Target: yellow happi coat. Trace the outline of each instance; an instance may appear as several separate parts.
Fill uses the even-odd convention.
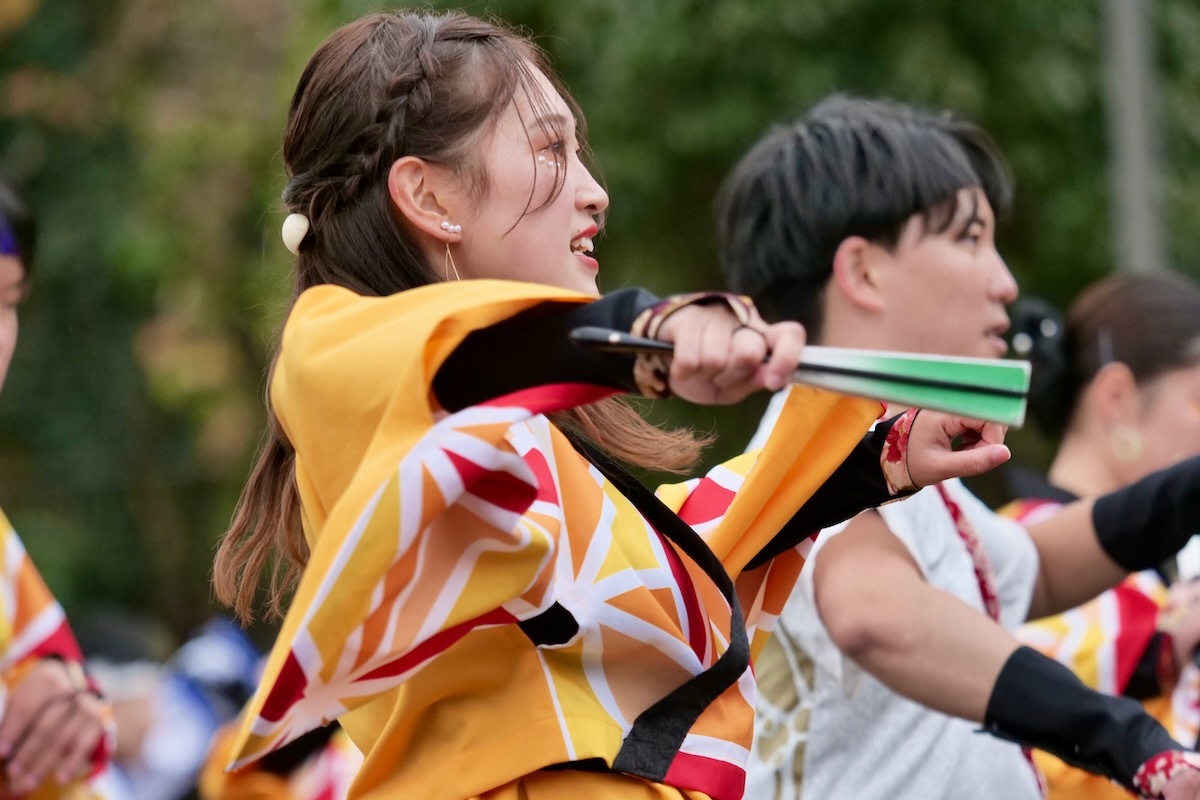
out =
[[[2,717],[9,697],[21,691],[21,680],[39,659],[49,656],[75,662],[81,661],[80,651],[62,608],[53,596],[30,559],[20,539],[5,515],[0,510],[0,717]],[[103,769],[112,744],[110,738],[97,749],[94,759],[93,773],[88,779],[61,786],[50,776],[25,800],[100,800],[105,797]],[[0,797],[8,797],[4,780],[0,772]]]
[[[362,764],[362,756],[343,730],[337,729],[324,745],[307,756],[289,773],[283,774],[267,769],[257,769],[258,764],[236,772],[227,772],[225,768],[239,721],[220,728],[197,782],[197,792],[200,800],[345,800],[350,784]]]
[[[242,765],[336,716],[366,757],[351,798],[675,798],[731,800],[741,797],[753,719],[754,679],[749,669],[697,717],[660,782],[605,772],[538,770],[566,762],[611,764],[640,713],[714,663],[727,647],[731,608],[706,574],[653,530],[638,510],[571,446],[543,414],[604,397],[613,390],[577,385],[541,386],[450,414],[438,407],[429,387],[437,368],[466,334],[546,301],[585,302],[591,298],[548,287],[500,281],[463,281],[369,299],[330,285],[307,290],[287,321],[270,397],[296,453],[296,478],[311,557],[232,755]],[[745,574],[743,569],[838,466],[879,414],[879,403],[796,388],[766,449],[720,466],[703,479],[661,489],[658,495],[701,534],[735,580],[754,649],[761,647],[804,562],[797,548]],[[579,629],[566,641],[536,646],[518,624],[566,612]],[[538,358],[535,352],[513,352],[508,359]]]

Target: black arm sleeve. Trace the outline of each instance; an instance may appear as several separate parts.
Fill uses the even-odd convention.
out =
[[[1135,483],[1099,498],[1093,508],[1093,523],[1100,545],[1116,563],[1131,572],[1155,567],[1181,549],[1195,532],[1200,531],[1200,457],[1193,457],[1174,466],[1152,474]]]
[[[639,314],[660,299],[641,289],[628,289],[615,292],[587,304],[552,302],[543,303],[496,324],[470,333],[440,367],[432,382],[433,392],[444,409],[455,411],[526,388],[554,383],[585,383],[634,392],[632,355],[599,353],[576,346],[566,336],[573,328],[584,326],[596,326],[628,331]]]
[[[984,723],[988,732],[999,737],[1044,750],[1075,766],[1112,779],[1129,789],[1139,767],[1154,756],[1165,751],[1186,749],[1171,738],[1160,724],[1146,713],[1138,702],[1124,697],[1112,697],[1090,690],[1066,667],[1028,647],[1020,647],[1010,656],[1001,671],[988,703]]]
[[[875,426],[851,452],[842,463],[771,541],[748,565],[747,569],[757,568],[776,556],[792,548],[821,529],[849,519],[859,512],[905,496],[912,493],[890,494],[881,468],[881,454],[889,431],[899,417],[897,416]]]

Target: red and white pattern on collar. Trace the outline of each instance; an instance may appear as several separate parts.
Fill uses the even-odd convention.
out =
[[[1001,606],[996,585],[995,573],[988,555],[974,528],[964,514],[959,506],[950,496],[943,484],[937,484],[936,488],[950,514],[957,532],[972,559],[974,570],[985,611],[996,622],[1000,621]]]

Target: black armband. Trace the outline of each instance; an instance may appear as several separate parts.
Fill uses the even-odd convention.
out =
[[[794,547],[823,528],[839,523],[854,516],[860,512],[912,494],[915,489],[894,493],[888,484],[882,468],[882,452],[892,427],[902,415],[879,423],[860,441],[842,463],[767,545],[748,565],[747,569],[757,568],[776,556]]]
[[[1126,697],[1112,697],[1089,689],[1068,668],[1028,647],[1020,647],[1009,657],[1001,671],[988,702],[984,723],[987,733],[1048,752],[1069,764],[1109,778],[1132,790],[1135,776],[1143,765],[1162,753],[1185,750],[1136,702]]]
[[[1155,567],[1179,551],[1200,528],[1200,457],[1193,457],[1174,466],[1152,474],[1128,486],[1101,497],[1094,504],[1092,517],[1097,539],[1114,562],[1131,572]]]

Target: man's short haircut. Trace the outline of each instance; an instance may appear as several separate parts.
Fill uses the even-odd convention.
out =
[[[956,216],[960,189],[980,187],[999,218],[1010,207],[1012,195],[1011,171],[993,141],[979,127],[945,113],[935,114],[890,102],[835,96],[818,104],[797,123],[776,127],[750,149],[724,182],[715,204],[718,257],[727,283],[733,290],[750,295],[769,320],[795,319],[805,324],[813,338],[820,336],[823,297],[837,247],[848,237],[857,236],[893,249],[907,220],[920,214],[928,231],[944,233]]]

